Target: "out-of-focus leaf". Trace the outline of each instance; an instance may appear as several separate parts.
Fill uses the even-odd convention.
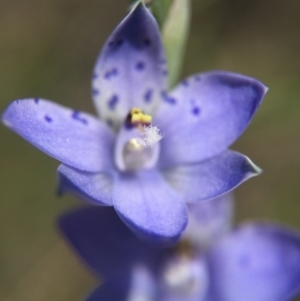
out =
[[[162,33],[163,41],[167,57],[168,62],[169,74],[169,86],[172,87],[177,81],[182,68],[183,58],[188,36],[190,23],[190,13],[191,9],[190,0],[173,0],[172,4],[162,28]]]
[[[163,25],[166,18],[168,14],[169,9],[172,3],[172,0],[132,0],[132,5],[133,5],[141,1],[143,1],[145,5],[147,5],[150,9],[155,17],[161,29]],[[182,0],[184,1],[186,0]]]
[[[152,3],[151,4],[151,8],[152,12],[156,19],[160,27],[162,28],[168,15],[169,10],[172,4],[172,1],[170,0],[153,0]],[[146,1],[145,2],[147,5],[147,1]],[[152,1],[148,1],[149,2],[151,2]],[[182,0],[184,1],[186,0]]]

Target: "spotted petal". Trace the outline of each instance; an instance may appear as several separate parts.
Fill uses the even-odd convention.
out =
[[[165,89],[167,80],[165,57],[159,32],[158,26],[154,18],[141,1],[119,25],[108,39],[99,57],[95,67],[92,86],[94,102],[100,116],[115,127],[123,120],[132,107],[139,107],[146,112],[151,113],[160,100],[160,91]]]
[[[111,207],[97,207],[93,206],[75,210],[65,214],[60,218],[59,223],[60,228],[70,244],[94,272],[107,280],[115,281],[120,280],[124,281],[129,278],[131,272],[134,264],[138,262],[143,262],[151,267],[155,265],[160,255],[157,249],[152,248],[136,238],[133,234],[118,217]]]
[[[113,201],[115,209],[123,221],[142,239],[152,244],[161,245],[166,245],[175,243],[179,238],[187,223],[187,217],[186,206],[182,198],[169,186],[160,173],[154,170],[148,170],[134,173],[120,174],[115,183],[113,193]]]
[[[209,199],[215,198],[233,189],[246,180],[260,173],[261,171],[249,158],[239,153],[227,150],[221,154],[203,162],[197,164],[183,165],[164,170],[164,174],[169,183],[179,192],[187,203],[197,202]]]
[[[211,300],[218,301],[282,301],[291,300],[300,290],[300,236],[289,230],[273,225],[261,223],[247,225],[240,228],[216,244],[209,254],[208,259],[211,277]]]
[[[112,175],[105,173],[95,173],[87,172],[76,169],[64,164],[61,164],[58,169],[59,188],[58,189],[59,194],[70,193],[76,196],[80,199],[89,203],[97,205],[103,205],[112,206],[112,188],[113,184]]]
[[[114,138],[113,134],[108,127],[89,114],[79,112],[56,104],[52,102],[40,99],[27,99],[23,100],[17,100],[10,104],[2,116],[2,122],[29,142],[49,155],[62,162],[79,169],[92,172],[107,170],[111,168],[112,162],[112,150]]]
[[[163,135],[161,143],[161,151],[160,164],[164,166],[174,165],[184,163],[195,163],[214,156],[227,148],[238,138],[248,125],[253,115],[256,111],[262,99],[266,92],[266,88],[259,82],[252,78],[233,73],[225,72],[210,72],[190,77],[176,88],[170,95],[164,95],[164,100],[163,104],[159,109],[154,122],[160,129]]]

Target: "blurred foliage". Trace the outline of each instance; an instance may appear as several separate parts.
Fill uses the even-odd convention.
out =
[[[249,128],[232,148],[246,154],[265,170],[262,175],[243,184],[236,192],[238,221],[255,218],[271,219],[300,228],[299,209],[300,187],[299,183],[300,163],[300,69],[299,18],[300,4],[298,0],[283,1],[239,0],[193,0],[192,25],[182,77],[192,73],[213,69],[231,70],[258,78],[271,88],[268,95]],[[90,94],[90,79],[94,62],[102,44],[127,11],[129,0],[91,1],[67,0],[14,0],[2,0],[0,4],[0,61],[1,111],[12,100],[16,98],[40,96],[82,110],[93,112]],[[4,127],[0,127],[1,150],[0,271],[0,300],[11,301],[70,301],[79,300],[96,284],[96,280],[88,275],[61,239],[55,228],[55,218],[62,210],[81,203],[70,196],[58,199],[55,193],[55,169],[58,163],[35,149]]]
[[[187,39],[188,39],[190,25],[191,9],[190,0],[174,0],[171,5],[162,26],[162,36],[164,48],[165,48],[168,65],[169,77],[169,87],[173,87],[177,82],[181,72],[183,63],[183,59],[186,48]]]
[[[163,26],[166,18],[169,12],[170,7],[173,1],[171,0],[153,0],[152,2],[151,0],[151,5],[150,7],[157,21],[161,28]]]

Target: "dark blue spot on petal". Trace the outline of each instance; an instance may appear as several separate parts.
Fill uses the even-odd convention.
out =
[[[186,87],[190,84],[187,82],[189,81],[185,80],[183,82],[182,80],[182,85]]]
[[[163,58],[159,60],[159,63],[162,64],[166,64],[166,60],[167,59]]]
[[[144,97],[145,102],[148,103],[151,101],[153,95],[153,91],[152,89],[148,89],[145,94]]]
[[[120,41],[119,39],[116,43],[116,46],[120,47],[123,43],[124,41],[120,39]]]
[[[120,39],[116,41],[110,41],[108,44],[109,47],[114,49],[115,50],[121,46],[124,42],[122,39]]]
[[[71,117],[75,120],[78,121],[82,122],[84,124],[88,124],[88,120],[81,116],[79,111],[75,110],[74,110]]]
[[[35,98],[34,101],[37,105],[39,102],[39,98]]]
[[[52,118],[46,115],[44,116],[46,117],[44,117],[47,122],[51,123],[52,122]]]
[[[199,115],[200,113],[200,108],[198,107],[194,107],[192,111],[193,114],[195,115]]]
[[[175,98],[170,96],[164,91],[161,93],[161,95],[164,101],[168,103],[173,105],[177,103],[175,102],[177,102]]]
[[[93,96],[97,96],[100,95],[100,91],[98,89],[94,88],[93,90],[92,88],[92,94]]]
[[[92,77],[92,79],[97,79],[98,78],[98,74],[96,73],[94,73]]]
[[[19,104],[19,100],[15,100],[15,103],[18,104]]]
[[[145,40],[144,38],[144,45],[146,46],[150,46],[151,44],[151,43],[150,39],[146,38]]]
[[[113,95],[108,101],[108,106],[110,110],[114,110],[119,100],[119,97],[117,95]]]
[[[198,82],[202,81],[201,80],[201,76],[200,75],[196,75],[198,76],[195,76],[195,80]]]
[[[162,75],[167,76],[168,74],[168,70],[163,70],[162,73]]]
[[[144,70],[145,66],[145,63],[141,61],[140,61],[136,64],[136,68],[139,72],[140,71]]]
[[[118,70],[115,68],[114,68],[110,70],[105,73],[104,76],[105,79],[109,79],[117,75],[118,74]]]

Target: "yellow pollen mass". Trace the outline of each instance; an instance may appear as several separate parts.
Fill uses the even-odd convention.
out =
[[[141,125],[150,124],[152,121],[152,116],[146,114],[142,112],[142,110],[138,108],[133,108],[130,112],[130,120],[132,124],[143,124]]]

